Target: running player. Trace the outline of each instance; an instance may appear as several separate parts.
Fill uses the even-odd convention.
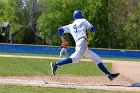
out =
[[[64,37],[64,33],[70,33],[73,37],[75,41],[76,45],[75,51],[70,57],[60,61],[60,62],[51,63],[51,70],[53,75],[55,75],[56,71],[58,67],[63,65],[66,64],[78,62],[80,61],[81,57],[83,57],[83,56],[92,60],[92,62],[95,62],[100,69],[101,70],[107,75],[110,80],[110,81],[117,77],[120,74],[118,73],[110,73],[103,64],[102,61],[102,60],[97,54],[92,51],[88,49],[87,40],[86,30],[90,30],[90,32],[95,32],[95,30],[94,26],[85,19],[83,18],[82,13],[80,10],[75,10],[77,11],[74,11],[73,15],[73,19],[74,19],[73,23],[65,26],[63,26],[58,29],[58,33],[62,41],[62,44],[68,43],[67,42]]]

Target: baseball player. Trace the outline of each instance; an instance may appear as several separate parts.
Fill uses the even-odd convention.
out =
[[[64,52],[65,52],[65,53],[68,57],[68,53],[67,50],[68,44],[64,45],[62,43],[60,53],[60,58],[61,58]]]
[[[82,13],[80,10],[75,10],[77,11],[74,11],[73,15],[73,19],[74,19],[73,23],[65,26],[63,26],[58,29],[58,33],[62,41],[62,44],[66,44],[67,42],[64,37],[64,33],[70,33],[73,37],[75,41],[76,45],[75,51],[70,57],[60,61],[61,62],[57,62],[51,63],[51,71],[54,76],[56,73],[57,68],[63,65],[73,63],[79,62],[81,58],[81,57],[85,56],[84,57],[91,59],[92,62],[95,62],[102,72],[103,72],[107,75],[110,80],[110,81],[117,77],[120,74],[118,73],[110,73],[105,67],[102,62],[102,60],[97,54],[92,51],[88,49],[87,40],[86,30],[90,30],[90,32],[95,32],[95,30],[94,26],[85,19],[83,18]]]

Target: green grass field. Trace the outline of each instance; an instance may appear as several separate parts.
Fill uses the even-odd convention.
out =
[[[59,87],[55,88],[43,87],[31,87],[19,86],[5,85],[0,85],[0,93],[140,93],[138,92],[132,92],[118,91],[110,91],[100,90],[86,89],[81,89],[67,88],[57,88]]]
[[[37,59],[23,58],[4,58],[0,57],[0,76],[46,76],[51,75],[50,70],[50,62],[55,62],[60,60]],[[0,85],[0,93],[137,93],[139,92],[134,92],[116,91],[109,91],[101,90],[87,89],[83,89],[65,88],[59,88],[39,87],[20,86],[8,85]],[[104,75],[98,68],[95,63],[89,62],[80,62],[77,64],[71,64],[60,67],[57,71],[57,74],[60,75],[64,75],[81,76],[102,76]],[[105,65],[107,68],[107,69],[111,70],[112,64],[110,63],[105,63]],[[27,55],[26,53],[25,55]],[[35,56],[37,56],[36,54]]]
[[[16,58],[0,58],[1,59],[0,62],[0,76],[35,76],[50,75],[50,62],[60,61],[58,60],[38,59]],[[78,62],[80,63],[65,65],[63,66],[58,69],[57,74],[73,75],[82,76],[100,76],[104,75],[98,68],[95,63],[89,62]],[[107,63],[105,64],[108,69],[111,70],[111,65],[113,64],[109,63]]]

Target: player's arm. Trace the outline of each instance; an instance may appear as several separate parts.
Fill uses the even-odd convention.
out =
[[[61,26],[59,29],[58,27],[58,33],[61,38],[64,34],[64,30]]]
[[[62,43],[63,43],[67,42],[64,37],[64,36],[59,37],[61,38]]]
[[[95,32],[95,27],[90,23],[86,20],[85,21],[85,26],[88,27],[86,28],[90,30],[90,32]]]
[[[60,36],[62,43],[62,45],[67,46],[68,46],[68,42],[65,40],[64,36]]]
[[[69,33],[70,32],[69,27],[69,25],[61,27],[58,29],[58,33],[60,37],[63,44],[68,43],[65,39],[64,37],[64,33]]]
[[[58,30],[58,33],[61,39],[62,43],[64,43],[66,41],[64,37],[64,30],[61,26]]]
[[[66,33],[65,28],[61,27],[58,29],[58,33],[61,39],[62,43],[63,44],[67,42],[64,37],[64,33],[65,31]]]
[[[90,32],[95,32],[95,27],[93,25],[89,28]]]

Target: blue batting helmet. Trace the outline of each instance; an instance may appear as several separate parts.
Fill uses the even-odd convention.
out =
[[[80,10],[75,10],[73,14],[73,19],[78,19],[83,18],[82,13]]]

